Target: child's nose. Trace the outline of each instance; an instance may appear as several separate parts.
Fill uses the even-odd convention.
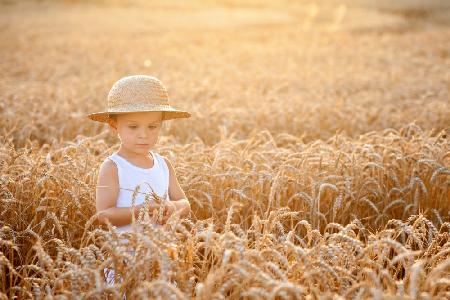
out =
[[[144,138],[146,138],[148,134],[147,130],[148,129],[144,128],[140,130],[139,133],[139,137]]]

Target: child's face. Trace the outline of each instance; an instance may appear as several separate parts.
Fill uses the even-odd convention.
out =
[[[126,150],[133,152],[136,154],[142,154],[146,155],[149,151],[157,142],[161,128],[162,122],[162,112],[139,112],[137,113],[127,113],[115,115],[115,119],[111,119],[109,123],[112,130],[117,133],[121,141],[122,147],[126,148]]]

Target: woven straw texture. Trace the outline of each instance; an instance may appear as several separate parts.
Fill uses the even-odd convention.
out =
[[[188,118],[192,115],[185,111],[177,109],[170,105],[167,91],[161,81],[154,77],[146,75],[135,75],[122,78],[115,82],[109,92],[108,97],[108,110],[89,114],[88,117],[94,121],[107,122],[110,114],[128,113],[135,112],[146,112],[159,111],[163,112],[163,119],[166,120],[180,118]]]

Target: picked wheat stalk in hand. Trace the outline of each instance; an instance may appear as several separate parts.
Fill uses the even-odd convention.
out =
[[[162,198],[164,197],[160,197],[150,186],[151,192],[149,193],[145,193],[145,198],[143,206],[144,209],[140,212],[143,213],[148,212],[151,217],[151,219],[145,221],[150,221],[155,224],[163,224],[163,220],[166,209],[165,202],[169,200],[167,199]],[[154,203],[152,211],[150,211],[151,208],[150,201],[153,201]],[[141,215],[140,213],[139,220],[142,221]]]

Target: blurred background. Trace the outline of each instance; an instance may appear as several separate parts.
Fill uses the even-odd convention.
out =
[[[450,84],[450,1],[424,0],[371,1],[367,0],[267,1],[240,0],[144,1],[116,0],[18,1],[2,0],[0,12],[0,125],[4,139],[12,138],[19,147],[30,139],[42,145],[57,140],[70,140],[80,134],[90,136],[102,132],[104,125],[88,121],[85,114],[105,109],[107,93],[112,84],[122,76],[133,74],[147,74],[159,77],[168,89],[171,103],[192,112],[193,119],[170,123],[165,134],[182,143],[198,139],[208,144],[218,143],[221,135],[235,134],[239,138],[246,138],[252,132],[268,129],[272,134],[289,133],[308,141],[328,138],[336,132],[344,132],[352,136],[375,130],[400,127],[415,120],[422,128],[439,130],[450,125]]]
[[[114,291],[118,300],[125,290],[128,294],[159,293],[162,277],[148,268],[149,258],[177,277],[177,288],[188,298],[209,299],[211,290],[219,297],[241,298],[246,294],[288,297],[288,288],[298,294],[312,293],[318,298],[399,298],[448,299],[450,195],[450,1],[426,0],[292,0],[266,1],[246,0],[136,1],[126,0],[30,1],[0,0],[0,271],[0,298],[39,298],[55,296],[99,298]],[[191,118],[167,122],[155,151],[170,159],[193,210],[190,218],[170,234],[145,233],[138,261],[122,267],[121,274],[127,274],[125,284],[107,288],[99,278],[105,265],[101,250],[115,250],[113,266],[122,265],[124,255],[114,235],[98,230],[95,221],[95,191],[99,164],[119,146],[117,138],[108,132],[106,125],[89,120],[85,115],[106,109],[108,91],[119,78],[135,73],[157,76],[167,88],[171,104],[193,113]],[[176,250],[170,245],[170,267],[163,252],[171,239],[183,241]]]

